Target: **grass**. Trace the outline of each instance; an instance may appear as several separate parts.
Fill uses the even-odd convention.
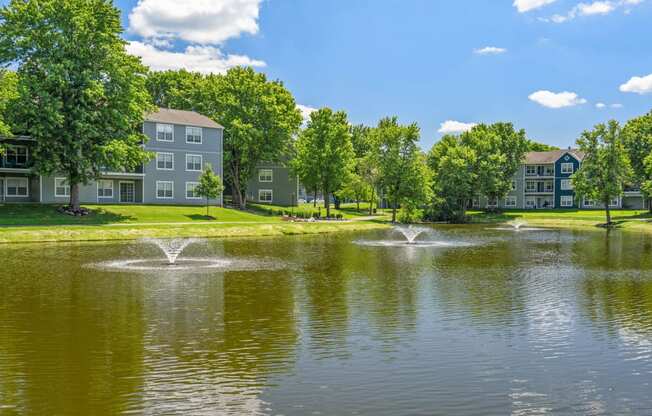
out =
[[[577,228],[596,227],[604,224],[606,219],[604,210],[578,210],[559,209],[555,210],[508,210],[498,213],[489,213],[478,211],[470,211],[471,223],[503,223],[518,220],[525,221],[530,225],[564,228]],[[612,220],[617,228],[648,232],[652,233],[652,215],[646,210],[611,210]]]
[[[262,204],[248,203],[248,207],[255,211],[267,214],[271,212],[277,212],[284,211],[296,213],[302,213],[311,215],[314,213],[321,212],[322,217],[326,217],[326,210],[323,203],[314,208],[312,203],[301,204],[296,207],[286,207],[274,205]],[[346,204],[342,204],[339,210],[334,209],[334,205],[331,205],[331,216],[335,216],[341,213],[344,219],[352,219],[369,216],[369,203],[360,203],[360,209],[358,212],[356,203],[348,203]],[[385,213],[379,212],[376,216],[379,218],[386,217]]]
[[[252,212],[246,212],[230,209],[211,207],[210,214],[215,220],[209,220],[206,216],[205,207],[183,206],[113,205],[88,205],[84,207],[91,209],[91,214],[84,217],[74,217],[58,213],[54,205],[0,205],[0,243],[131,240],[148,237],[166,238],[181,237],[225,238],[230,237],[253,237],[341,232],[352,231],[362,231],[387,227],[388,225],[373,221],[296,223],[284,222],[279,218]]]

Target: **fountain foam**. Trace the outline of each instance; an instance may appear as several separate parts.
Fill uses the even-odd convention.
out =
[[[407,227],[395,227],[395,230],[401,233],[407,241],[408,244],[415,244],[416,239],[422,234],[428,232],[429,230],[425,228],[415,227],[411,225]]]
[[[193,238],[181,239],[159,239],[150,238],[141,240],[144,242],[155,245],[165,254],[169,265],[175,265],[177,259],[186,248],[191,244],[200,242],[201,240]]]

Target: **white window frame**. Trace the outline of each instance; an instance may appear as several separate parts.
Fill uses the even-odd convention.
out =
[[[7,198],[25,198],[29,197],[29,178],[23,177],[5,177],[4,180],[5,187],[4,192],[4,196]],[[19,194],[12,195],[8,193],[10,179],[11,180],[25,181],[25,185],[26,193],[25,195]],[[21,186],[17,186],[16,190],[23,187]]]
[[[265,169],[259,169],[258,172],[258,178],[259,182],[264,183],[272,183],[273,181],[273,169],[263,168]],[[269,175],[263,175],[263,172],[269,173]],[[267,180],[267,177],[269,177],[269,180]]]
[[[487,207],[493,208],[498,206],[498,202],[497,198],[492,200],[489,198],[487,198]]]
[[[29,163],[29,147],[24,145],[8,145],[4,153],[4,157],[5,163],[9,164],[10,151],[13,151],[15,154],[15,161],[14,165],[17,167],[26,167]],[[25,149],[25,163],[17,163],[18,157],[17,149]]]
[[[561,163],[561,174],[572,174],[574,171],[574,166],[572,162],[563,162],[565,163]],[[566,169],[566,168],[570,166],[570,170]]]
[[[534,197],[526,197],[525,200],[525,207],[528,209],[536,209],[537,204],[536,202],[536,198]]]
[[[167,200],[174,199],[174,182],[172,181],[156,181],[156,186],[155,190],[156,194],[156,199],[165,199]],[[159,196],[159,186],[163,184],[170,184],[171,186],[171,196]]]
[[[114,181],[109,179],[102,179],[97,181],[97,198],[100,199],[113,199],[114,197]],[[110,188],[108,187],[103,186],[99,185],[102,183],[110,183]],[[106,195],[106,191],[110,189],[111,191],[111,195],[109,196]],[[102,195],[100,195],[100,190],[102,190]]]
[[[174,153],[170,152],[157,152],[156,155],[156,170],[161,170],[170,171],[174,170],[174,168],[175,160]],[[167,156],[171,156],[171,168],[163,167],[164,168],[159,167],[159,156],[163,156],[163,155]]]
[[[595,201],[589,199],[583,198],[583,207],[587,208],[591,208],[595,207]]]
[[[574,201],[574,197],[571,195],[561,195],[560,198],[560,207],[564,208],[573,207]]]
[[[162,142],[174,142],[174,126],[173,124],[163,123],[156,123],[156,140]],[[171,140],[163,139],[159,138],[159,132],[160,132],[164,133],[164,137],[166,137],[168,133],[170,133]],[[167,128],[169,128],[170,132],[166,132]]]
[[[269,189],[259,189],[258,192],[258,201],[262,203],[273,203],[273,190]],[[268,192],[269,192],[270,196],[270,200],[263,200],[261,197],[262,194]]]
[[[528,180],[525,185],[525,192],[530,193],[536,193],[538,190],[537,182]],[[533,190],[530,189],[528,185],[530,184],[533,184]]]
[[[525,175],[528,176],[538,176],[538,170],[536,165],[526,165]],[[532,174],[531,172],[530,174],[529,170],[533,170]]]
[[[191,144],[202,144],[203,142],[203,129],[200,127],[190,126],[186,126],[186,135],[185,133],[186,139],[186,143]],[[199,133],[198,138],[199,136],[199,141],[192,141],[188,140],[189,136],[196,137],[198,136],[194,134],[189,134],[189,132],[194,129],[198,129],[197,130]]]
[[[185,165],[186,171],[191,172],[201,172],[203,167],[203,155],[199,154],[186,154],[185,157]],[[199,169],[190,169],[188,168],[189,162],[189,158],[192,157],[199,157]]]
[[[609,208],[618,208],[620,205],[620,197],[617,197],[613,199],[609,202]],[[616,202],[614,205],[613,202],[616,201]]]
[[[508,196],[505,198],[504,205],[507,208],[515,208],[517,205],[517,197],[515,196]]]
[[[544,174],[543,176],[554,176],[554,166],[545,165],[543,168]]]
[[[574,188],[571,180],[569,179],[562,179],[560,182],[560,190],[573,190]]]
[[[554,192],[554,182],[550,181],[546,181],[548,182],[544,182],[544,187],[543,185],[544,191],[544,192],[551,193],[549,192]],[[550,188],[547,187],[550,186]]]
[[[55,197],[60,198],[69,198],[70,196],[70,184],[58,185],[59,180],[60,181],[67,181],[68,179],[64,177],[55,177],[54,180],[54,193]],[[64,190],[68,190],[61,194],[58,192],[58,188],[64,188]]]
[[[202,197],[198,196],[191,196],[193,197],[188,196],[189,186],[190,185],[198,186],[201,183],[197,182],[191,182],[193,181],[189,182],[185,182],[185,198],[189,200],[195,200],[202,199]]]

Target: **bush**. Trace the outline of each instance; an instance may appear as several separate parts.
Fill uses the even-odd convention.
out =
[[[338,220],[342,220],[343,219],[343,215],[340,213],[339,212],[336,216],[337,221]]]
[[[409,224],[421,221],[424,217],[423,211],[416,206],[412,204],[405,204],[399,211],[397,218],[397,220],[401,223]]]

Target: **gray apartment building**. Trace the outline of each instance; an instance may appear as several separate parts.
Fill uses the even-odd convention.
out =
[[[267,162],[263,162],[258,165],[255,170],[254,176],[248,181],[246,195],[247,201],[255,203],[268,204],[283,206],[294,206],[298,205],[298,201],[306,198],[305,191],[301,185],[297,175],[293,173],[287,163],[279,162],[275,163]]]
[[[145,117],[142,130],[149,139],[143,147],[154,156],[149,162],[132,172],[104,172],[98,180],[80,187],[80,199],[82,203],[91,204],[202,204],[203,200],[193,192],[205,164],[210,164],[216,174],[223,178],[223,127],[203,115],[190,111],[161,109]],[[40,176],[33,173],[31,168],[30,149],[35,143],[30,137],[14,137],[3,141],[8,146],[5,154],[0,160],[0,202],[68,203],[70,194],[70,188],[64,175]],[[222,204],[222,197],[212,203]]]

